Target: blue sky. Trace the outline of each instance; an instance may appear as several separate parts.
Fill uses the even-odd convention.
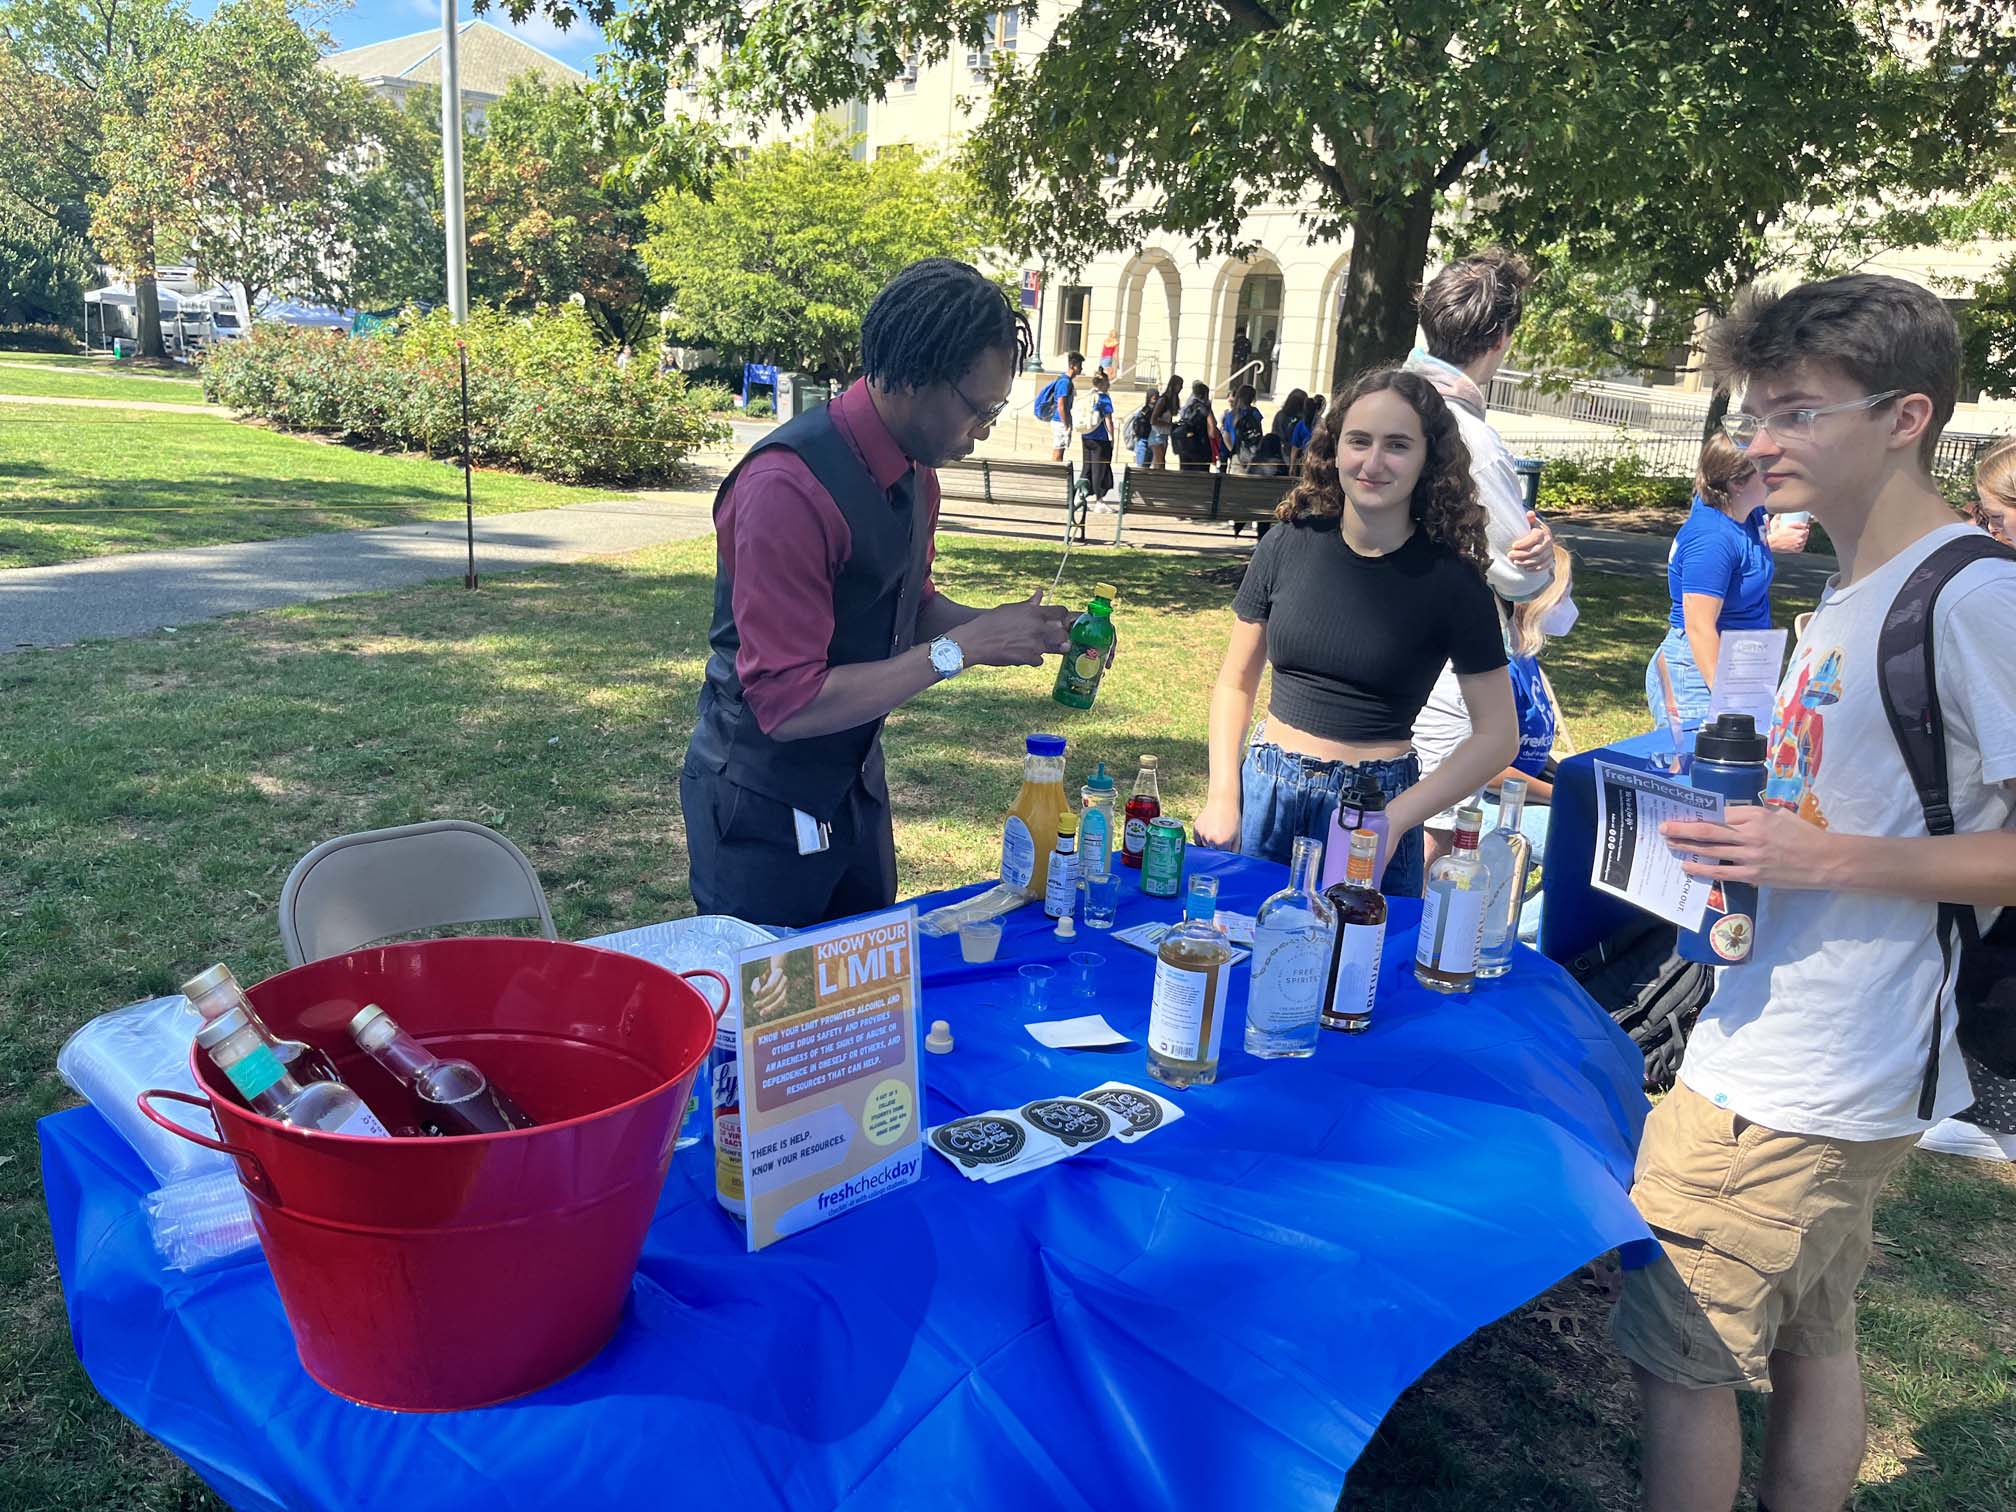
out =
[[[441,12],[440,0],[352,0],[352,4],[314,11],[341,48],[350,48],[439,27]],[[564,32],[542,17],[531,17],[523,26],[514,26],[500,9],[494,7],[480,18],[516,35],[584,72],[591,71],[596,54],[603,48],[599,32],[584,16]],[[465,20],[477,16],[468,0],[460,0],[459,13]]]

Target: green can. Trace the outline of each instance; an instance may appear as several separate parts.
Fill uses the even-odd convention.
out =
[[[1144,895],[1163,898],[1175,898],[1181,895],[1186,843],[1185,827],[1179,820],[1159,816],[1148,823],[1142,867],[1142,890]]]

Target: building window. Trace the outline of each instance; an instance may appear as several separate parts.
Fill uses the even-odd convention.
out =
[[[907,159],[914,160],[917,156],[917,149],[914,144],[905,142],[891,142],[879,145],[875,150],[875,159]]]
[[[1060,289],[1059,307],[1058,350],[1064,353],[1085,351],[1091,290],[1088,286],[1071,285]]]
[[[914,94],[917,90],[920,66],[920,56],[918,50],[913,47],[902,50],[899,54],[901,66],[898,76],[900,91],[906,94]]]
[[[1019,21],[1019,12],[1012,10],[991,13],[988,18],[986,38],[981,47],[969,51],[967,57],[968,67],[975,77],[984,80],[992,77],[996,53],[1014,53],[1017,49]]]

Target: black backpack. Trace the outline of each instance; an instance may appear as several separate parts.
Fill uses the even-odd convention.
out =
[[[2016,562],[2016,552],[1984,534],[1968,533],[1937,548],[1910,573],[1885,616],[1878,643],[1878,679],[1885,712],[1922,807],[1928,835],[1953,835],[1944,722],[1938,694],[1932,617],[1940,591],[1964,568],[1985,558]],[[1937,910],[1942,973],[1917,1116],[1929,1120],[1937,1086],[1943,1026],[1943,989],[1958,960],[1956,991],[1959,1045],[1967,1058],[1998,1078],[2016,1077],[2016,908],[2005,908],[1986,936],[1980,935],[1975,908],[1941,901]]]
[[[1250,461],[1260,444],[1264,433],[1264,426],[1259,412],[1256,408],[1248,407],[1237,415],[1234,426],[1234,436],[1237,452],[1241,460]]]
[[[1130,418],[1125,428],[1123,440],[1130,447],[1148,439],[1151,431],[1150,404],[1144,403]]]
[[[1663,1092],[1673,1087],[1689,1035],[1715,984],[1712,966],[1682,959],[1677,953],[1677,930],[1670,922],[1641,915],[1566,963],[1570,973],[1637,1045],[1644,1059],[1644,1087],[1647,1092]]]

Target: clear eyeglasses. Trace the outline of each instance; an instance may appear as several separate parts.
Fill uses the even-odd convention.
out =
[[[1747,448],[1761,431],[1768,430],[1781,441],[1797,441],[1811,438],[1819,419],[1826,416],[1869,409],[1900,396],[1904,390],[1891,390],[1838,404],[1815,408],[1792,408],[1761,416],[1735,412],[1725,413],[1721,421],[1724,432],[1737,446]]]

